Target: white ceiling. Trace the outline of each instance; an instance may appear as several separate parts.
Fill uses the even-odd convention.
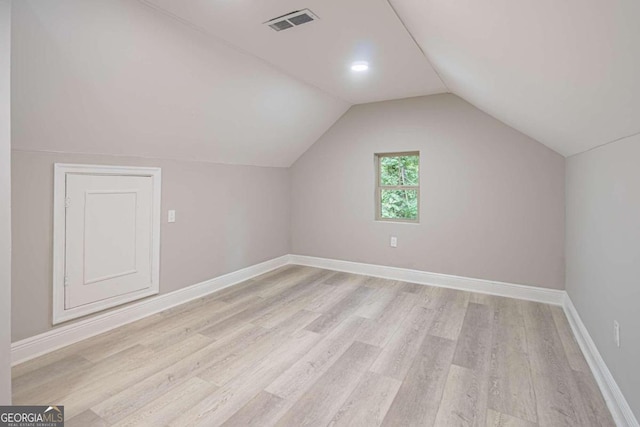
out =
[[[564,155],[571,155],[640,131],[640,0],[454,0],[390,0],[394,8],[441,75],[450,90],[490,114]]]
[[[349,103],[362,103],[445,92],[446,88],[386,0],[279,0],[261,1],[239,0],[143,0],[180,19],[188,22],[206,32],[264,60],[291,75]],[[277,32],[262,23],[274,18],[306,7],[319,16],[319,20],[283,31]],[[369,61],[371,68],[367,73],[354,73],[349,68],[354,61]]]
[[[13,145],[18,149],[161,157],[268,166],[289,166],[353,104],[451,91],[485,111],[566,156],[640,132],[640,27],[640,0],[388,0],[188,0],[112,0],[105,2],[80,0],[14,1],[12,45]],[[289,11],[310,8],[321,20],[279,33],[261,23]],[[366,60],[372,64],[368,73],[354,74],[348,69],[353,61]]]
[[[264,62],[190,28],[136,1],[130,0],[91,1],[81,0],[22,0],[14,3],[12,18],[12,144],[15,149],[154,157],[236,164],[288,167],[305,151],[349,108],[349,104],[275,69]]]
[[[640,132],[640,77],[640,2],[635,0],[488,0],[480,2],[473,0],[304,0],[275,0],[260,2],[245,0],[143,0],[241,49],[263,59],[297,78],[351,103],[358,103],[451,91],[492,115],[564,155],[572,155],[611,141]],[[261,23],[272,18],[301,8],[310,8],[321,20],[277,33]],[[349,64],[357,59],[371,61],[371,71],[360,75],[349,72]],[[417,41],[426,58],[414,43],[412,36]]]

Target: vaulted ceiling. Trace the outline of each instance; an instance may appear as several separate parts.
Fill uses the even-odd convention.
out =
[[[12,145],[13,149],[148,157],[265,166],[288,167],[332,125],[351,105],[213,37],[207,36],[134,0],[22,0],[12,5]]]
[[[211,35],[262,59],[296,78],[319,88],[337,98],[355,104],[446,92],[446,88],[386,0],[281,0],[259,1],[238,0],[230,1],[195,0],[143,0],[147,3],[193,25]],[[300,8],[309,8],[320,20],[286,30],[277,32],[262,23]],[[355,61],[366,61],[372,65],[367,73],[353,73],[349,68]]]
[[[276,0],[267,2],[194,0],[187,2],[176,0],[145,0],[273,64],[294,76],[346,101],[357,103],[450,91],[499,119],[564,155],[571,155],[640,131],[640,26],[636,23],[640,13],[638,0],[518,0],[455,0],[305,0]],[[311,8],[321,18],[318,22],[276,33],[261,22],[302,7]],[[361,59],[371,62],[371,73],[364,76],[349,73],[348,64]]]
[[[452,92],[490,114],[562,154],[571,155],[640,131],[640,26],[636,23],[640,8],[638,0],[455,0],[267,0],[140,0],[22,0],[13,8],[13,92],[14,148],[23,149],[163,157],[270,166],[289,166],[353,104],[447,92]],[[320,19],[278,33],[262,23],[272,18],[309,7]],[[371,68],[362,74],[350,71],[353,61],[367,61]]]
[[[400,17],[440,74],[451,91],[488,113],[564,155],[572,155],[611,141],[640,132],[640,4],[638,0],[454,0],[390,0]]]

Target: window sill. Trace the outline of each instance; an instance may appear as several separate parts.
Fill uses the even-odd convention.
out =
[[[375,219],[374,222],[379,223],[403,224],[412,225],[420,225],[419,219],[418,221],[407,221],[392,219]]]

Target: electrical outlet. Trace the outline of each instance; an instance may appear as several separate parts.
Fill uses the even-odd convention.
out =
[[[169,210],[168,213],[168,222],[170,223],[174,223],[176,220],[176,215],[175,210]]]
[[[620,326],[618,322],[619,321],[614,320],[614,341],[617,347],[620,347]]]
[[[398,247],[397,246],[397,237],[395,236],[391,236],[390,239],[390,246],[394,248]]]

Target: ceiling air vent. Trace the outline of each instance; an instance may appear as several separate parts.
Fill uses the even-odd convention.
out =
[[[292,12],[272,19],[264,23],[276,31],[281,31],[314,21],[319,19],[317,15],[316,15],[308,9],[304,9],[298,11]]]

